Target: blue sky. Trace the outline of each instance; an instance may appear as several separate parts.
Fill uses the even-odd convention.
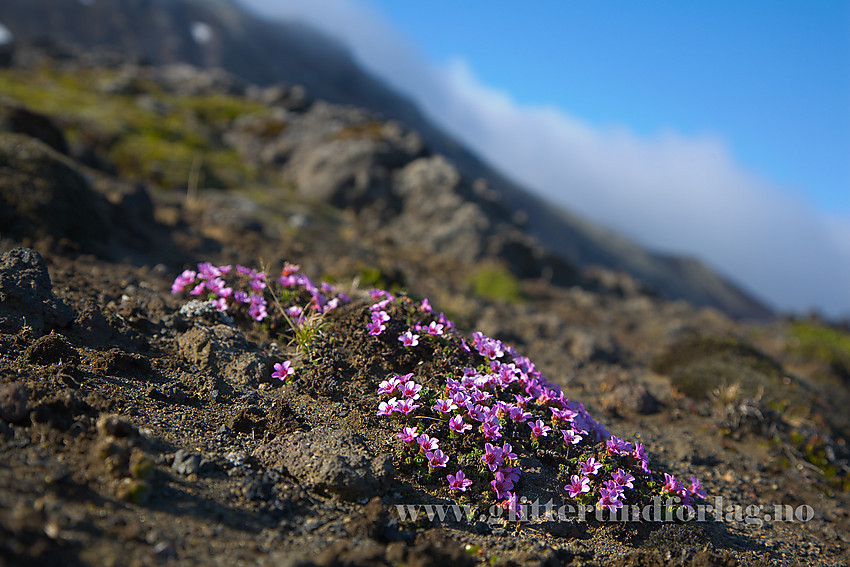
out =
[[[698,257],[784,311],[803,311],[813,308],[833,316],[850,315],[850,1],[787,2],[782,0],[733,2],[613,1],[600,2],[468,0],[418,2],[393,0],[242,0],[267,14],[303,19],[344,42],[365,67],[414,100],[433,120],[519,182],[561,205],[656,250]]]
[[[520,105],[554,105],[568,110],[597,126],[624,124],[640,135],[649,135],[669,127],[686,134],[712,133],[723,137],[742,164],[799,193],[820,207],[850,214],[850,2],[842,0],[811,2],[792,1],[694,2],[669,1],[570,2],[555,0],[526,2],[486,0],[410,2],[393,0],[372,0],[366,3],[381,14],[429,59],[441,65],[462,57],[483,83],[505,91]]]

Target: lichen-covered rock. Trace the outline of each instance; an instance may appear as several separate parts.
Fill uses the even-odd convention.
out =
[[[234,328],[224,325],[216,325],[212,327],[196,326],[178,337],[178,353],[189,362],[196,365],[206,372],[221,378],[231,385],[257,386],[261,380],[270,375],[271,371],[269,362],[256,348],[251,346],[243,334]]]
[[[25,248],[16,248],[0,256],[0,328],[15,332],[26,325],[32,328],[38,333],[57,327],[67,327],[74,319],[75,315],[72,309],[63,302],[52,295],[52,284],[46,264],[38,252]]]
[[[288,436],[278,437],[256,449],[253,455],[268,468],[284,469],[304,483],[320,491],[328,492],[346,500],[356,501],[378,495],[395,472],[390,457],[383,455],[375,455],[358,434],[352,431],[337,430],[321,427],[307,432],[297,432]]]
[[[305,196],[327,202],[340,208],[351,207],[358,210],[377,200],[386,200],[392,198],[391,185],[391,174],[393,169],[400,166],[412,158],[399,147],[381,138],[352,136],[330,141],[306,154],[297,166],[296,177],[299,188]]]

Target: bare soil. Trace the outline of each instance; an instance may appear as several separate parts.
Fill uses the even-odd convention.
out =
[[[846,565],[850,535],[846,484],[846,381],[813,379],[816,362],[787,354],[788,330],[783,322],[755,327],[733,322],[718,313],[635,293],[623,294],[613,273],[595,290],[558,288],[541,281],[523,281],[521,302],[470,297],[461,265],[372,242],[345,213],[315,213],[310,224],[282,231],[259,213],[252,228],[219,220],[239,210],[234,198],[212,192],[193,204],[155,194],[155,217],[137,231],[149,245],[120,261],[82,253],[71,242],[2,239],[0,253],[25,245],[39,252],[51,282],[21,274],[21,265],[37,272],[39,259],[31,254],[2,274],[4,317],[0,330],[0,564],[5,565],[309,565],[432,565],[488,563],[530,565]],[[378,384],[392,374],[413,372],[426,385],[472,361],[459,344],[479,329],[530,357],[546,376],[617,436],[645,443],[652,465],[683,478],[697,474],[712,499],[746,511],[742,517],[700,522],[537,521],[514,523],[399,518],[396,505],[452,503],[458,496],[405,462],[396,422],[376,417]],[[200,260],[257,267],[265,260],[271,278],[288,259],[313,278],[328,277],[350,292],[353,302],[327,315],[324,329],[304,355],[278,318],[269,328],[243,317],[232,322],[179,315],[187,298],[169,293],[173,277]],[[445,342],[406,350],[393,336],[371,337],[365,331],[370,300],[356,285],[356,277],[369,265],[381,267],[386,280],[403,280],[411,298],[425,298],[457,319],[459,335]],[[547,464],[532,446],[522,445],[519,458],[526,472],[519,493],[550,495],[558,505],[568,503],[555,465]],[[324,461],[362,456],[352,476],[330,481],[292,461],[292,451]],[[810,521],[766,521],[776,505],[811,506]],[[273,363],[292,359],[298,370],[291,384],[271,378]],[[23,282],[33,282],[23,302],[13,305],[10,293]],[[295,213],[280,204],[278,219]]]

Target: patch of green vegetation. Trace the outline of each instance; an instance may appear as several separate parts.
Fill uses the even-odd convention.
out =
[[[206,96],[181,97],[161,92],[155,84],[142,81],[134,86],[135,92],[142,92],[145,97],[97,91],[92,86],[115,80],[117,72],[99,69],[65,73],[50,69],[41,68],[32,70],[7,70],[0,73],[0,93],[36,111],[55,118],[71,143],[95,145],[113,162],[119,175],[130,179],[146,181],[167,189],[187,187],[195,160],[199,160],[202,183],[208,187],[231,188],[255,181],[259,174],[257,168],[245,164],[234,150],[224,146],[219,139],[219,134],[237,118],[244,115],[261,115],[269,111],[259,103],[221,94]]]
[[[357,269],[356,275],[359,279],[362,287],[367,289],[374,288],[385,290],[394,294],[406,288],[406,282],[402,273],[397,270],[387,269],[377,266],[363,266]]]
[[[751,397],[763,395],[769,400],[778,399],[788,396],[787,386],[783,382],[784,372],[779,364],[753,347],[733,338],[707,337],[691,337],[678,342],[653,361],[652,368],[656,373],[668,375],[679,391],[694,399],[705,398],[717,392],[735,393],[735,395]]]
[[[803,356],[824,362],[829,365],[831,370],[841,378],[846,381],[850,380],[850,334],[822,323],[810,320],[808,321],[796,321],[790,324],[791,332],[797,343],[792,349]]]
[[[369,121],[361,124],[355,124],[344,127],[335,133],[332,137],[335,140],[360,139],[382,140],[384,137],[382,130],[383,126],[380,122],[374,121]]]
[[[486,263],[481,265],[471,273],[468,279],[474,295],[480,298],[510,303],[517,303],[525,301],[518,278],[502,265],[494,263]]]
[[[167,102],[173,104],[178,111],[191,112],[200,123],[219,128],[226,128],[237,118],[244,115],[262,113],[267,112],[267,108],[260,103],[236,97],[220,94],[204,96],[168,97]]]

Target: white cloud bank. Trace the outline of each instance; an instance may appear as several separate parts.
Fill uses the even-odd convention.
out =
[[[426,61],[369,7],[351,0],[291,0],[284,5],[270,0],[244,0],[247,4],[271,15],[297,17],[344,41],[363,65],[417,102],[434,121],[513,178],[555,202],[626,235],[655,250],[699,257],[782,310],[803,311],[814,308],[832,316],[850,316],[850,218],[832,218],[771,182],[745,171],[732,157],[721,138],[709,135],[683,136],[671,130],[649,137],[639,137],[626,127],[601,129],[588,124],[561,108],[519,106],[508,95],[483,85],[460,59],[443,68]]]

